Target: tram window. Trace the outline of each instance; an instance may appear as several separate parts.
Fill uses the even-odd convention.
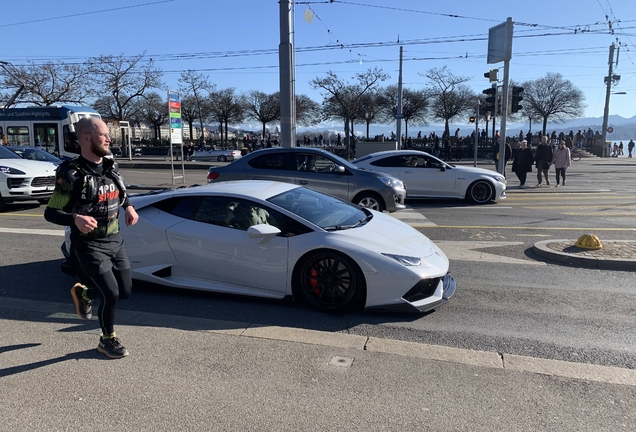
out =
[[[81,153],[79,144],[76,133],[71,131],[68,125],[64,125],[63,128],[64,144],[64,148],[65,152],[79,154]]]
[[[10,145],[30,145],[29,128],[25,126],[14,126],[12,127],[7,127],[7,137]]]
[[[58,132],[57,125],[53,123],[34,123],[33,127],[34,131],[35,145],[39,147],[39,146],[43,147],[48,151],[57,149],[58,137]]]

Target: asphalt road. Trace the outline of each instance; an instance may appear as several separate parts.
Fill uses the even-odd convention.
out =
[[[550,239],[574,239],[588,231],[604,239],[636,240],[636,163],[628,159],[610,160],[593,159],[576,163],[570,168],[567,187],[516,190],[510,174],[508,198],[498,204],[475,206],[459,201],[408,201],[412,212],[425,221],[419,229],[439,244],[449,257],[458,289],[449,303],[426,315],[371,313],[332,315],[316,312],[288,301],[271,301],[206,293],[177,291],[137,284],[133,296],[118,307],[124,313],[149,313],[250,323],[421,343],[535,358],[636,369],[636,284],[633,272],[583,269],[547,262],[532,253],[534,241]],[[4,250],[0,258],[0,319],[30,322],[44,329],[51,325],[51,319],[34,313],[25,317],[14,311],[2,312],[2,298],[65,304],[69,303],[68,288],[74,281],[59,272],[61,237],[54,232],[59,229],[42,219],[43,208],[33,204],[11,205],[8,211],[0,214],[0,236]],[[165,186],[171,183],[170,170],[145,170],[123,167],[122,171],[128,183]],[[532,429],[568,429],[572,423],[553,422],[559,415],[540,411],[519,420],[518,426],[533,424]],[[459,388],[467,384],[470,394],[479,393],[479,386],[468,378],[474,371],[463,371],[446,384]],[[562,396],[582,406],[596,400],[587,386]],[[635,402],[634,392],[615,387],[627,412]],[[186,185],[204,180],[205,170],[186,171]],[[496,393],[498,385],[507,395],[516,393],[513,388],[491,379],[486,388]],[[180,332],[165,332],[172,342],[178,337],[195,342],[200,336]],[[447,428],[471,430],[470,416],[461,416],[461,422]],[[539,406],[541,384],[528,390]],[[197,349],[177,343],[190,359]],[[629,429],[624,417],[618,416],[612,424]],[[286,347],[264,344],[260,352]],[[552,416],[551,421],[539,422],[536,415]],[[561,408],[575,420],[570,404]],[[597,397],[613,390],[595,388]],[[408,363],[399,366],[411,371],[416,363]],[[523,402],[511,398],[511,406],[523,406]],[[606,429],[589,423],[589,431]],[[417,425],[407,424],[403,430],[417,430]],[[574,382],[561,383],[572,390]],[[407,414],[401,412],[395,416],[404,419]],[[480,410],[470,403],[468,410]],[[451,406],[457,406],[456,401],[446,401]]]

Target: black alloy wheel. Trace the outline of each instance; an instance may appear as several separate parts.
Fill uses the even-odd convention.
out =
[[[479,180],[469,186],[467,194],[468,198],[475,203],[479,204],[483,204],[487,203],[491,201],[493,197],[494,189],[492,185],[488,181],[484,180]]]
[[[304,301],[313,307],[327,312],[341,312],[352,309],[360,303],[364,290],[364,278],[361,271],[353,261],[344,255],[334,251],[315,253],[304,260],[297,274],[297,284],[298,292]]]

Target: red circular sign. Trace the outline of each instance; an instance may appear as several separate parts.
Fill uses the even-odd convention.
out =
[[[614,131],[613,126],[612,128],[611,126],[607,128],[607,132],[610,133],[612,133]]]

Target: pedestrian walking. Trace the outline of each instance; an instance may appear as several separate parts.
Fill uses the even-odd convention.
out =
[[[553,152],[551,147],[548,143],[548,137],[544,135],[541,139],[541,144],[537,148],[535,155],[535,159],[537,171],[537,187],[542,187],[542,173],[545,178],[546,184],[550,185],[548,174],[549,169],[553,158]]]
[[[92,300],[100,299],[98,318],[102,333],[97,347],[98,351],[111,358],[120,358],[128,355],[128,351],[121,343],[114,330],[115,308],[118,300],[128,298],[131,292],[132,284],[130,265],[119,229],[119,206],[125,209],[124,220],[127,226],[134,225],[138,219],[138,215],[130,202],[122,179],[112,158],[105,158],[110,152],[109,128],[100,118],[86,117],[79,120],[75,126],[81,153],[78,158],[63,162],[56,171],[56,186],[44,214],[46,221],[70,227],[70,263],[81,280],[71,288],[71,295],[78,315],[85,320],[92,316]]]
[[[630,139],[630,141],[628,144],[628,158],[632,158],[632,154],[634,149],[635,144],[633,140],[634,139]]]
[[[566,182],[566,172],[567,168],[571,165],[571,158],[570,149],[566,147],[566,144],[564,140],[560,140],[558,147],[555,151],[553,156],[552,163],[554,164],[556,172],[556,187],[560,187],[560,177],[562,180],[562,185],[565,186]]]
[[[187,160],[189,161],[193,161],[193,157],[195,153],[195,149],[193,143],[190,143],[187,148]]]
[[[524,189],[526,181],[528,172],[532,172],[532,166],[534,161],[534,157],[531,149],[527,145],[527,140],[523,139],[520,143],[520,147],[515,153],[513,160],[512,166],[512,170],[517,176],[520,182],[520,187]]]
[[[506,179],[506,166],[508,162],[512,156],[512,149],[509,143],[506,143],[504,147],[504,157],[502,173]],[[500,145],[497,141],[493,146],[493,156],[496,168],[499,169],[499,161],[500,157],[499,150]]]

